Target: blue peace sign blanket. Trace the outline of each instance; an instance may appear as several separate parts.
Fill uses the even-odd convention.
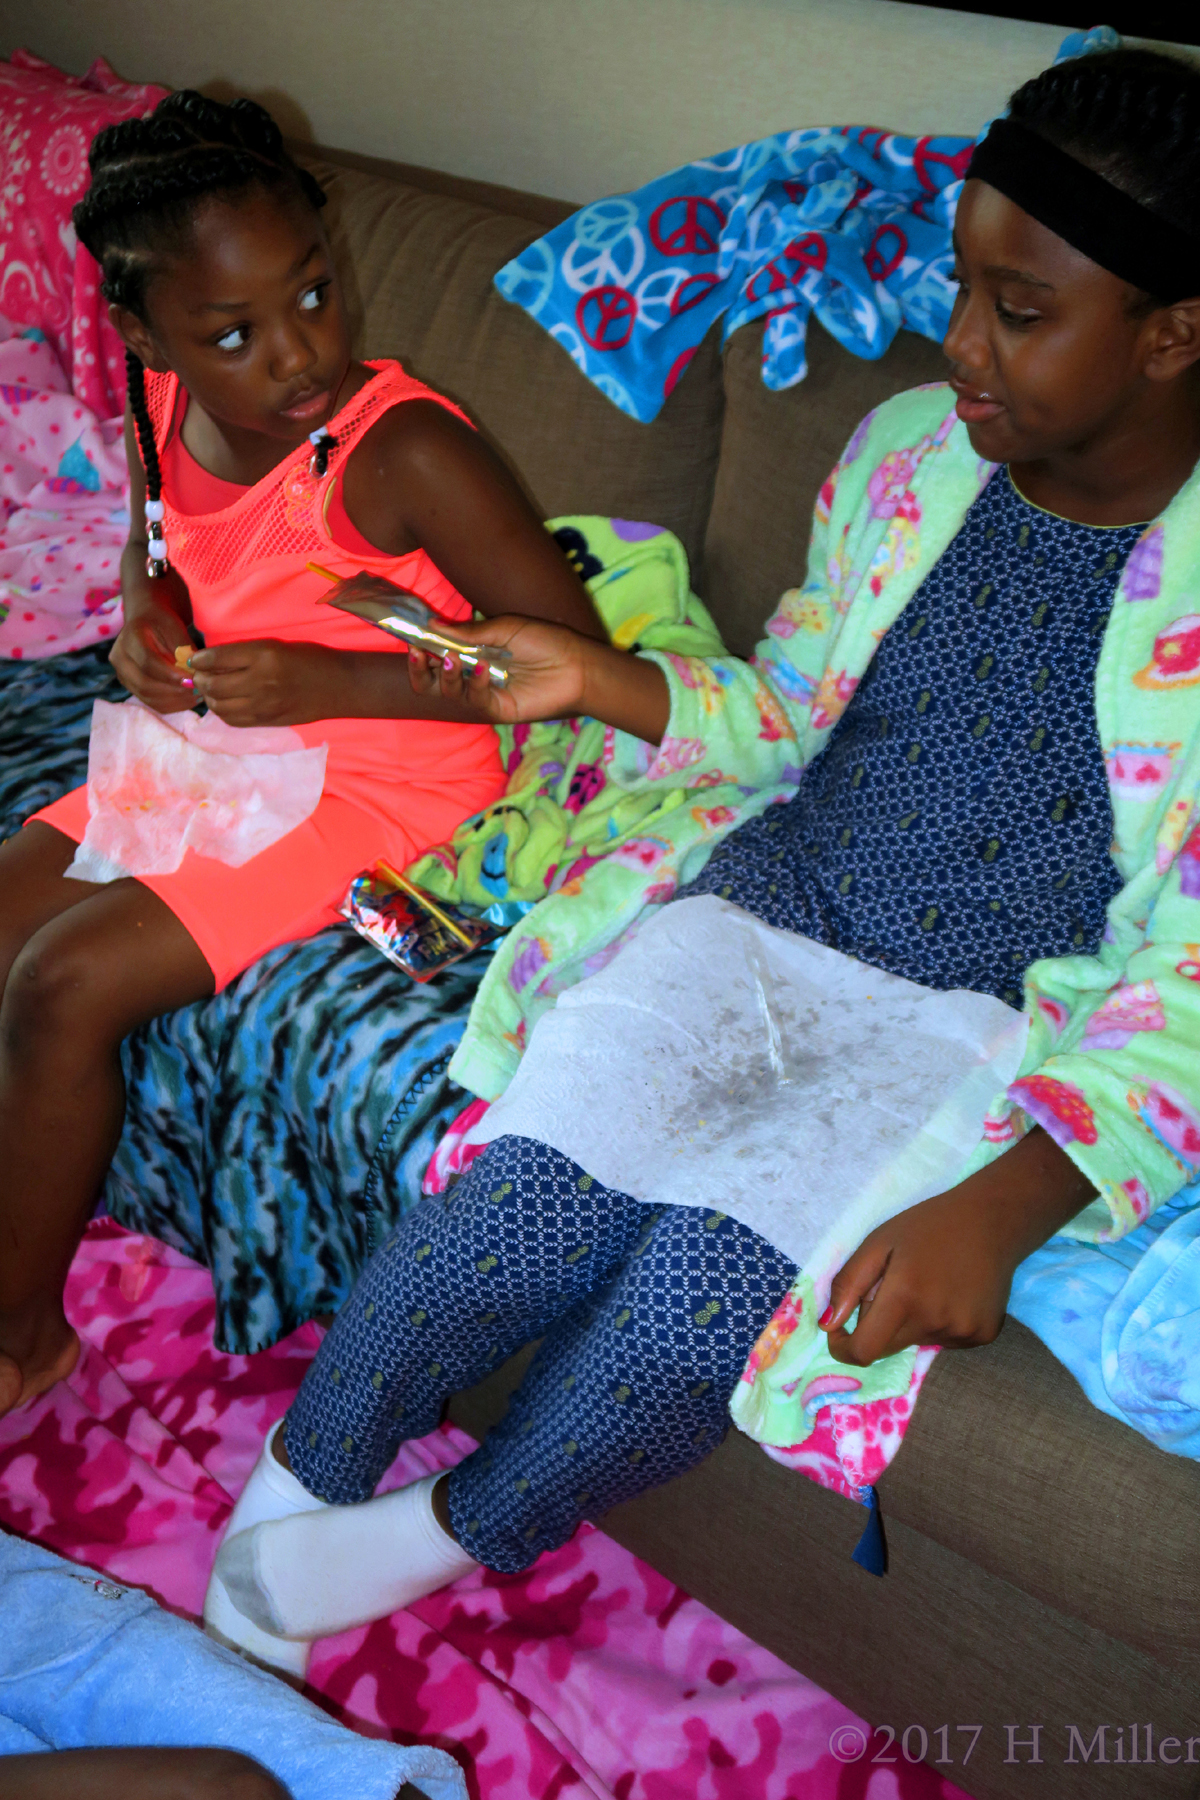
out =
[[[497,273],[495,286],[548,330],[594,384],[622,410],[642,422],[653,421],[715,319],[724,314],[724,337],[764,316],[763,377],[769,389],[791,388],[806,372],[805,339],[809,313],[854,355],[880,358],[902,326],[940,342],[947,328],[953,298],[951,228],[974,137],[910,137],[847,125],[782,132],[678,168],[633,192],[596,201],[534,243]],[[1055,61],[1119,44],[1115,33],[1104,27],[1067,36]]]

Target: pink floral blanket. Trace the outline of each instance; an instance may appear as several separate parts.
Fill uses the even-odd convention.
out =
[[[127,477],[121,418],[103,419],[71,392],[51,343],[37,326],[18,327],[0,316],[0,656],[12,659],[43,657],[104,641],[121,629],[119,565],[128,530]]]
[[[19,327],[35,327],[45,334],[79,402],[103,420],[123,413],[125,401],[124,351],[99,292],[99,267],[75,237],[69,213],[88,185],[87,153],[94,135],[106,125],[150,112],[168,90],[163,87],[123,82],[103,57],[97,59],[83,76],[71,76],[21,48],[0,65],[0,313]]]
[[[601,1800],[967,1800],[960,1790],[925,1765],[874,1766],[868,1726],[595,1529],[588,1528],[521,1577],[477,1574],[387,1620],[320,1644],[313,1658],[311,1684],[332,1710],[361,1731],[444,1745],[467,1767],[473,1800],[556,1800],[569,1793]],[[68,1310],[85,1343],[75,1375],[33,1406],[0,1422],[0,1521],[19,1533],[148,1590],[179,1613],[197,1615],[220,1531],[271,1422],[283,1413],[320,1339],[313,1325],[254,1358],[223,1356],[212,1344],[213,1296],[207,1272],[156,1242],[99,1219],[90,1226],[68,1281]],[[393,1486],[454,1462],[472,1447],[463,1433],[447,1427],[403,1452],[384,1483]]]
[[[124,351],[100,294],[98,265],[76,239],[69,214],[88,185],[88,146],[101,127],[151,111],[166,89],[123,82],[101,58],[81,77],[70,76],[22,49],[0,68],[0,502],[0,658],[42,657],[100,642],[120,628],[118,564],[127,529],[126,472],[121,423],[125,402]]]

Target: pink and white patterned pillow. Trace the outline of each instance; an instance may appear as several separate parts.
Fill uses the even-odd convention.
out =
[[[104,58],[97,58],[84,76],[71,76],[21,48],[0,65],[0,313],[19,327],[36,327],[45,334],[70,378],[73,395],[103,420],[123,412],[125,400],[124,353],[99,292],[99,266],[76,239],[69,214],[88,186],[87,150],[98,131],[110,124],[151,112],[168,89],[122,81]]]

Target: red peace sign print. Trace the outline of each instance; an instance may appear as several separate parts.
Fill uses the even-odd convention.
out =
[[[756,304],[770,294],[778,293],[789,285],[788,278],[779,265],[779,261],[773,258],[758,269],[746,284],[745,292],[747,300]]]
[[[691,346],[680,353],[673,363],[667,375],[663,388],[664,400],[672,393],[675,387],[696,353],[697,346]]]
[[[907,235],[895,223],[885,223],[877,229],[863,257],[864,264],[873,281],[885,281],[902,262],[908,247]],[[890,247],[887,240],[890,236],[892,240]]]
[[[649,221],[649,236],[660,253],[670,256],[716,254],[719,248],[720,233],[726,222],[726,214],[716,203],[702,196],[676,196],[667,199],[656,208]],[[710,218],[702,220],[702,209]]]
[[[711,289],[718,284],[719,277],[713,273],[698,273],[688,277],[679,287],[671,303],[671,316],[676,317],[685,312],[705,298]]]
[[[805,237],[791,241],[777,257],[773,258],[756,271],[746,287],[746,298],[755,303],[792,285],[801,279],[805,270],[820,271],[825,267],[828,255],[828,245],[820,233],[809,233]],[[787,270],[782,266],[785,262],[791,266]]]
[[[970,142],[953,155],[948,155],[932,147],[937,140],[931,137],[924,137],[915,144],[913,152],[913,165],[916,175],[928,194],[932,195],[952,181],[964,179],[975,148],[974,141]],[[941,165],[949,170],[949,175],[937,180],[931,172],[935,165]]]
[[[783,253],[787,261],[801,268],[820,270],[824,269],[828,256],[828,246],[824,236],[815,232],[788,243]]]
[[[873,191],[874,184],[866,177],[858,175],[855,194],[848,203],[846,211],[853,210],[859,206],[867,195]]]
[[[588,291],[580,299],[576,308],[576,323],[582,335],[593,348],[600,351],[615,351],[624,347],[632,336],[638,313],[636,297],[628,290],[614,285],[605,285]]]

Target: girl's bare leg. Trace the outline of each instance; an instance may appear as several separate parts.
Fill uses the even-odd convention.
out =
[[[65,1274],[120,1134],[125,1100],[118,1048],[124,1036],[149,1019],[211,994],[214,977],[196,944],[163,901],[132,879],[100,886],[63,879],[75,847],[62,834],[45,825],[31,825],[0,848],[0,1270],[0,1414],[44,1391],[73,1368],[79,1346],[61,1307]]]

